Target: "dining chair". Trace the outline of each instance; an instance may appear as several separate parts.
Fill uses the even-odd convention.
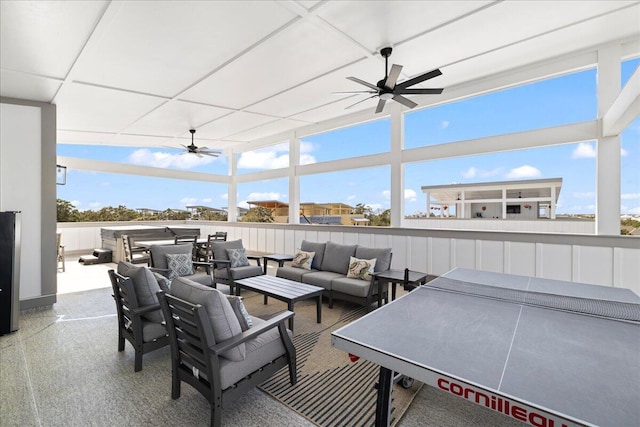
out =
[[[65,273],[65,248],[62,244],[61,242],[62,234],[58,232],[57,235],[57,257],[58,269]]]
[[[196,254],[197,261],[206,262],[210,261],[212,258],[211,242],[227,241],[227,232],[216,232],[213,234],[209,234],[207,238],[207,242],[201,245],[199,245]]]
[[[122,235],[123,244],[124,252],[124,261],[134,264],[146,263],[148,266],[150,262],[150,256],[146,248],[139,247],[135,247],[132,245],[132,241],[129,235]]]
[[[174,244],[179,245],[177,244],[191,243],[193,247],[192,254],[192,259],[193,261],[197,261],[197,242],[198,236],[196,235],[176,235],[174,239]]]

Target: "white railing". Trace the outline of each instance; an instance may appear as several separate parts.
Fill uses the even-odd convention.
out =
[[[202,236],[218,231],[227,231],[229,240],[241,238],[245,247],[251,250],[270,253],[293,253],[299,247],[302,240],[335,242],[377,247],[391,247],[393,251],[392,267],[397,268],[408,268],[436,275],[440,275],[455,267],[460,267],[569,281],[629,288],[640,295],[640,238],[629,236],[607,236],[540,233],[522,233],[489,231],[430,230],[426,229],[344,226],[322,226],[278,224],[210,222],[206,221],[164,222],[134,223],[149,225],[171,225],[186,224],[200,227]],[[68,253],[91,253],[93,248],[101,247],[100,227],[133,224],[127,223],[59,223],[58,228],[63,234],[63,242]]]
[[[461,219],[450,218],[405,218],[403,223],[405,227],[412,228],[487,231],[529,232],[538,233],[582,234],[595,235],[595,221],[591,220],[558,219],[552,220],[545,219],[525,220],[480,218]]]

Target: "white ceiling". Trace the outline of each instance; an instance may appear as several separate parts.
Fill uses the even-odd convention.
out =
[[[615,41],[631,45],[632,55],[640,53],[640,2],[636,1],[323,1],[33,1],[0,1],[0,96],[56,103],[58,107],[58,143],[159,147],[178,142],[171,138],[190,138],[188,129],[197,128],[196,139],[205,141],[207,146],[240,151],[271,136],[362,110],[373,112],[378,100],[368,100],[349,110],[344,109],[365,96],[331,93],[365,88],[345,78],[352,75],[374,84],[384,76],[384,61],[377,52],[384,46],[394,46],[390,62],[403,65],[401,81],[439,67],[444,74],[419,86],[457,88],[542,61],[588,51]],[[438,96],[409,97],[422,106],[437,102]]]

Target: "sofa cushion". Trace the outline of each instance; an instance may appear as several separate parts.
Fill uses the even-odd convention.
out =
[[[205,274],[200,272],[197,272],[193,274],[188,276],[184,276],[184,278],[195,282],[208,287],[212,286],[213,284],[211,277],[209,274]]]
[[[245,278],[251,277],[264,274],[264,272],[261,266],[253,265],[247,265],[249,266],[238,267],[231,270],[231,279],[235,280],[239,280]],[[227,269],[216,269],[214,273],[216,278],[223,279],[229,279],[227,273]]]
[[[170,281],[168,278],[161,274],[157,272],[153,272],[154,277],[157,281],[160,288],[162,290],[166,292],[169,292],[170,288]]]
[[[319,270],[307,270],[294,267],[284,266],[282,267],[278,267],[276,275],[278,277],[284,278],[295,281],[302,282],[302,277],[306,274],[317,271]]]
[[[332,290],[335,292],[340,292],[345,294],[352,295],[358,297],[367,297],[371,283],[370,281],[366,281],[358,279],[354,279],[343,277],[337,278],[332,281]]]
[[[303,240],[301,243],[300,248],[302,251],[311,252],[315,252],[314,258],[311,265],[311,268],[317,270],[321,270],[322,265],[326,246],[326,243],[320,243]]]
[[[311,270],[311,266],[316,252],[310,252],[306,251],[298,250],[291,262],[291,266],[297,268],[301,268],[307,270]]]
[[[282,355],[286,353],[278,328],[273,328],[246,342],[246,355],[244,360],[238,362],[222,359],[220,361],[220,370],[221,388],[226,389],[246,377],[249,372],[253,372]],[[264,320],[254,317],[252,318],[256,327],[265,322]],[[291,331],[286,330],[290,337],[292,336]]]
[[[205,307],[207,314],[211,324],[215,342],[219,343],[242,333],[242,329],[239,321],[235,314],[233,309],[225,294],[214,288],[208,287],[182,277],[178,277],[172,281],[171,288],[171,294],[179,298],[187,301],[193,304],[199,304]],[[222,356],[233,361],[242,361],[245,357],[245,345],[244,343],[223,353]]]
[[[357,246],[354,256],[361,259],[369,259],[376,258],[376,263],[374,271],[376,272],[389,270],[391,268],[392,248],[370,248],[361,246]]]
[[[193,267],[192,258],[192,254],[180,253],[178,254],[166,254],[167,261],[167,265],[169,270],[169,277],[170,281],[176,277],[182,277],[192,275],[194,271]]]
[[[152,259],[151,266],[160,269],[167,270],[169,269],[166,254],[189,254],[190,257],[194,246],[190,243],[185,244],[169,245],[151,245],[150,247],[151,261]]]
[[[348,272],[346,277],[355,279],[364,280],[370,281],[376,264],[376,258],[370,259],[362,259],[354,257],[350,257],[349,266]]]
[[[230,267],[233,268],[241,267],[249,265],[249,261],[246,255],[246,252],[244,248],[239,249],[227,249],[226,251],[228,258],[231,262]]]
[[[159,303],[156,293],[160,290],[160,286],[149,268],[140,266],[136,266],[130,263],[120,261],[117,267],[117,273],[130,279],[132,283],[136,296],[138,304],[141,307]],[[165,320],[164,319],[161,309],[143,314],[142,317],[148,319],[149,321],[159,323]]]
[[[211,241],[211,249],[213,254],[213,258],[217,260],[229,260],[227,249],[243,249],[242,239],[237,239],[239,240],[221,242]]]
[[[327,290],[332,290],[331,283],[333,279],[345,277],[343,274],[333,272],[325,271],[317,271],[315,272],[311,272],[302,276],[302,282],[305,283],[317,286],[322,287]]]
[[[329,271],[346,275],[348,270],[350,257],[355,255],[357,245],[344,245],[331,242],[327,242],[321,268],[322,271]]]

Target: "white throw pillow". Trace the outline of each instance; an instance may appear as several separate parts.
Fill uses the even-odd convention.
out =
[[[347,278],[351,278],[369,281],[371,280],[371,275],[373,274],[376,262],[376,258],[368,260],[360,259],[352,256],[350,258],[348,271]]]
[[[311,269],[312,262],[316,252],[311,252],[303,251],[299,249],[295,255],[292,261],[291,265],[292,267],[301,268],[308,270],[312,270]]]

